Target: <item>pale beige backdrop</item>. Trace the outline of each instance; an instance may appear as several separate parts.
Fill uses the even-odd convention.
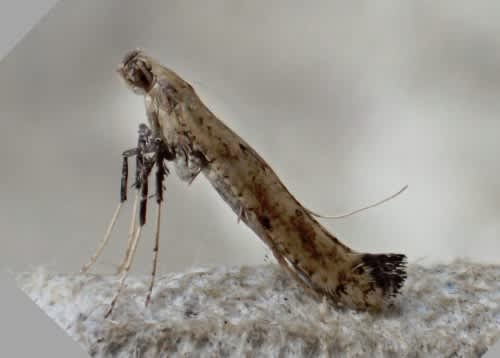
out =
[[[500,134],[500,3],[496,1],[375,1],[209,1],[65,0],[59,4],[0,65],[0,154],[1,158],[0,225],[2,232],[1,264],[17,269],[30,265],[48,264],[60,271],[78,270],[94,250],[118,200],[121,151],[135,144],[137,124],[145,120],[141,99],[128,92],[113,70],[127,50],[140,46],[190,81],[206,101],[207,105],[266,158],[295,196],[310,208],[326,213],[340,213],[381,198],[409,183],[409,192],[392,202],[349,219],[324,222],[342,240],[356,249],[374,252],[404,252],[413,260],[424,257],[436,260],[466,257],[485,262],[499,262],[500,168],[498,141]],[[202,176],[189,188],[173,176],[168,179],[160,256],[162,273],[202,264],[262,264],[266,251],[258,238],[240,223]],[[130,211],[120,218],[119,227],[97,268],[101,272],[111,272],[122,257]],[[146,231],[133,270],[149,273],[152,253],[152,231]]]

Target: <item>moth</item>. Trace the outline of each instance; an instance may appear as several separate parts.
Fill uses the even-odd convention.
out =
[[[244,140],[214,115],[201,100],[191,85],[170,69],[161,65],[143,51],[138,49],[127,52],[117,71],[131,90],[144,98],[148,125],[140,124],[137,147],[124,151],[121,184],[121,199],[103,240],[89,262],[81,271],[86,271],[94,263],[108,241],[114,224],[127,197],[128,158],[135,156],[136,166],[134,187],[136,192],[126,254],[120,270],[121,274],[119,286],[106,315],[111,313],[129,270],[146,219],[147,201],[149,196],[148,177],[156,167],[155,191],[157,206],[155,241],[152,276],[146,303],[150,301],[157,265],[161,208],[165,179],[169,172],[166,163],[171,162],[179,178],[189,183],[202,174],[234,212],[238,221],[242,221],[266,244],[281,267],[285,270],[309,292],[319,297],[325,297],[335,304],[361,310],[383,309],[399,293],[406,278],[406,255],[392,253],[374,254],[355,251],[340,241],[316,220],[319,215],[304,207],[289,191],[266,161]],[[138,224],[135,218],[138,211]]]

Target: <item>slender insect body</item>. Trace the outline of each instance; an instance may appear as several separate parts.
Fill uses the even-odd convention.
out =
[[[309,291],[320,296],[324,296],[339,304],[359,309],[380,309],[387,305],[392,297],[398,294],[406,277],[405,266],[405,256],[400,254],[366,254],[357,252],[342,243],[314,218],[311,211],[302,206],[287,189],[273,170],[253,148],[222,122],[205,106],[191,86],[174,72],[159,64],[139,50],[134,50],[126,55],[118,71],[130,88],[136,93],[144,96],[146,111],[153,138],[159,139],[172,155],[167,159],[173,161],[176,172],[181,179],[191,183],[201,172],[233,211],[237,219],[249,226],[270,249],[280,265]]]
[[[405,277],[403,255],[367,255],[353,251],[342,243],[313,218],[310,214],[289,192],[272,169],[256,151],[214,115],[202,102],[191,86],[172,71],[160,65],[142,53],[135,58],[150,65],[154,84],[146,94],[146,104],[151,123],[157,123],[160,129],[160,136],[163,141],[174,148],[178,158],[175,162],[176,170],[182,180],[192,181],[201,171],[239,218],[254,231],[269,247],[280,263],[300,281],[317,292],[345,305],[362,309],[382,307],[390,296],[395,295],[399,290]]]

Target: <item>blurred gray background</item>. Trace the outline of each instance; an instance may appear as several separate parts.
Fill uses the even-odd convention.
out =
[[[382,198],[409,183],[406,194],[387,204],[346,220],[324,221],[325,225],[355,249],[374,252],[391,251],[405,252],[411,259],[444,260],[465,256],[478,261],[499,263],[500,191],[498,183],[500,172],[496,142],[500,132],[500,30],[498,1],[419,0],[341,1],[207,1],[65,0],[58,3],[0,64],[0,163],[2,170],[0,191],[1,267],[19,270],[43,264],[56,271],[77,271],[93,252],[102,235],[118,199],[121,151],[135,144],[137,124],[145,120],[142,100],[129,92],[113,72],[126,50],[140,46],[191,82],[209,107],[268,160],[294,195],[308,207],[327,214],[344,212]],[[189,188],[172,175],[169,179],[160,253],[160,269],[163,273],[200,265],[263,263],[266,250],[257,237],[241,224],[202,177]],[[19,343],[26,349],[54,349],[59,352],[73,348],[17,294],[12,280],[2,279],[4,309],[2,332],[19,357]],[[2,11],[2,23],[16,24],[0,34],[2,57],[15,43],[14,39],[27,31],[31,17],[48,9],[57,0],[2,0],[2,7],[8,2],[9,11]],[[113,272],[123,253],[130,212],[125,211],[96,271]],[[152,231],[145,231],[133,270],[147,274],[151,268]]]
[[[322,220],[345,244],[364,252],[405,252],[411,259],[445,260],[466,256],[477,261],[499,263],[500,200],[498,146],[500,131],[500,38],[500,2],[432,1],[319,1],[312,3],[297,1],[196,1],[68,0],[59,3],[0,64],[0,115],[2,183],[0,190],[0,226],[3,232],[2,265],[16,269],[43,264],[60,271],[77,271],[91,255],[104,232],[118,199],[121,151],[135,145],[137,125],[145,120],[142,99],[129,92],[114,71],[126,50],[139,46],[192,83],[210,109],[265,157],[294,195],[307,207],[326,214],[341,213],[377,200],[408,184],[408,192],[385,205],[344,220]],[[160,252],[160,272],[182,270],[194,265],[257,264],[264,262],[266,250],[258,238],[237,219],[202,176],[189,187],[172,175],[168,180]],[[131,202],[119,219],[118,227],[96,268],[100,272],[113,272],[123,254],[130,217]],[[150,272],[154,233],[146,230],[133,266],[136,272]]]

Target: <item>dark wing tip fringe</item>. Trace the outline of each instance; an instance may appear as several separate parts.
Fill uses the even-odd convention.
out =
[[[378,287],[379,287],[383,290],[384,294],[388,294],[390,297],[394,297],[399,294],[402,287],[407,277],[406,267],[407,265],[407,259],[405,255],[401,254],[364,254],[362,260],[365,267],[369,268],[370,273]]]

